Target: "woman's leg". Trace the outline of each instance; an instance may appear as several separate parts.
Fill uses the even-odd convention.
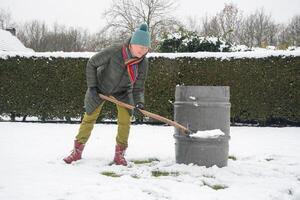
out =
[[[90,114],[85,113],[82,121],[80,125],[79,131],[76,137],[76,139],[79,143],[84,144],[87,142],[91,134],[91,132],[98,117],[100,113],[103,106],[104,102],[96,109]]]

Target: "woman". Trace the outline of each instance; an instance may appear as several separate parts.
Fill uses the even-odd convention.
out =
[[[133,114],[140,114],[138,109],[144,109],[144,86],[147,75],[148,67],[148,61],[146,57],[150,47],[150,36],[147,24],[141,24],[138,30],[134,32],[131,38],[128,42],[122,45],[114,45],[105,49],[91,57],[88,62],[86,69],[87,89],[84,102],[86,112],[80,125],[79,131],[74,142],[74,148],[71,154],[64,159],[65,162],[69,164],[80,159],[85,145],[89,138],[92,130],[104,104],[104,100],[99,97],[98,93],[115,96],[114,97],[119,100],[134,105],[137,109],[134,110]],[[116,139],[114,162],[117,165],[122,165],[126,166],[127,162],[124,155],[128,145],[128,141],[130,125],[130,120],[131,112],[125,108],[117,106],[118,114],[118,133]]]

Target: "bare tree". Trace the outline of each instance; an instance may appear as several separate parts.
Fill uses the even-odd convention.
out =
[[[76,51],[74,52],[82,51],[86,51],[89,38],[90,37],[88,31],[85,29],[70,27],[68,30],[61,34],[65,35],[64,36],[64,44],[65,46],[64,51]]]
[[[27,22],[18,26],[18,30],[17,37],[22,41],[25,46],[33,49],[36,51],[42,51],[45,46],[46,45],[44,40],[46,35],[48,31],[48,28],[45,22],[41,22],[37,20],[32,20],[34,21]]]
[[[242,14],[239,13],[241,12],[237,7],[237,6],[231,3],[229,4],[225,4],[224,8],[223,9],[217,16],[221,31],[222,37],[227,41],[232,43],[237,42],[238,42],[237,35],[239,35],[240,26],[242,19]]]
[[[67,27],[63,25],[55,24],[54,23],[53,27],[48,33],[45,39],[47,42],[47,50],[54,51],[64,51],[71,52],[86,51],[89,46],[90,37],[91,37],[89,33],[86,29],[71,27]]]
[[[199,22],[197,18],[198,17],[192,16],[194,17],[191,16],[187,17],[186,22],[187,23],[183,23],[186,24],[185,27],[188,30],[195,32],[200,32],[201,30],[201,24],[199,24]]]
[[[104,14],[107,20],[107,25],[105,29],[109,30],[113,30],[114,33],[119,32],[118,36],[122,40],[128,38],[130,34],[134,31],[141,22],[147,23],[151,34],[152,42],[152,47],[155,48],[157,38],[161,36],[165,32],[169,29],[172,29],[178,22],[171,16],[171,12],[175,7],[173,0],[114,0],[110,8]]]
[[[261,47],[265,43],[267,42],[267,32],[271,23],[270,18],[271,20],[271,16],[270,15],[266,15],[264,10],[263,8],[261,9],[256,11],[255,15],[255,21],[254,25],[255,31],[255,37],[256,45]]]
[[[241,31],[239,36],[239,40],[240,44],[242,44],[246,45],[251,48],[255,45],[255,18],[254,14],[251,14],[245,18],[242,23]]]
[[[87,51],[99,51],[104,48],[110,45],[110,42],[114,40],[112,39],[111,39],[105,30],[101,30],[101,31],[90,36],[87,42],[87,48],[86,46]]]
[[[287,27],[288,26],[284,24],[280,24],[278,27],[278,31],[279,30],[277,34],[278,34],[277,38],[278,42],[278,45],[277,46],[281,49],[286,49],[291,44],[289,32]]]
[[[0,27],[1,29],[5,29],[15,25],[12,21],[12,19],[11,14],[9,10],[6,10],[2,8],[0,8]]]
[[[258,46],[260,47],[264,47],[268,45],[272,45],[276,46],[278,43],[278,39],[279,25],[274,22],[271,17],[271,15],[267,15],[262,7],[260,10],[256,10],[255,13],[249,15],[245,17],[244,18],[241,23],[240,30],[240,35],[237,35],[238,39],[240,42],[240,44],[244,44],[250,47]]]
[[[287,28],[289,30],[287,30],[291,41],[291,45],[298,46],[300,46],[300,15],[297,15],[293,17]]]
[[[225,4],[224,8],[215,16],[211,17],[206,16],[206,17],[202,19],[202,29],[201,33],[205,36],[210,36],[221,37],[227,41],[233,43],[239,42],[239,40],[237,36],[240,34],[240,27],[242,19],[242,15],[241,11],[237,8],[237,6],[231,3],[229,4]]]
[[[36,51],[86,51],[88,50],[93,51],[96,49],[91,49],[90,40],[91,37],[88,31],[85,29],[71,27],[67,28],[67,27],[63,25],[55,24],[50,28],[43,22],[35,20],[34,21],[28,22],[24,24],[19,26],[18,38],[28,47],[33,49]]]
[[[277,36],[278,34],[279,24],[274,23],[276,22],[271,21],[267,29],[266,33],[266,37],[267,45],[277,46],[278,42]]]
[[[210,36],[221,37],[222,35],[221,27],[220,27],[217,16],[211,17],[210,19],[207,15],[202,21],[202,29],[201,34],[202,32],[203,36]]]

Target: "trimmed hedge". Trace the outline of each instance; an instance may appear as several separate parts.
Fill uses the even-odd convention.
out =
[[[272,56],[264,58],[249,58],[224,60],[213,58],[193,58],[187,57],[171,59],[160,57],[150,57],[149,75],[146,84],[146,108],[150,111],[172,119],[173,115],[173,104],[176,85],[197,85],[230,86],[231,100],[231,116],[232,122],[247,122],[265,125],[277,123],[300,124],[300,94],[299,81],[300,57],[290,57]],[[44,119],[80,117],[84,111],[83,106],[83,101],[86,88],[85,73],[85,67],[88,59],[84,58],[26,57],[10,57],[6,59],[0,59],[0,115],[13,114],[36,116]],[[100,118],[116,118],[116,110],[112,104],[107,103]]]
[[[40,58],[34,57],[30,58],[18,57],[13,57],[6,60],[0,60],[0,66],[1,70],[0,79],[1,84],[0,89],[1,98],[0,105],[1,114],[8,113],[16,113],[20,115],[25,115],[36,116],[51,119],[55,117],[61,118],[66,117],[78,117],[83,110],[82,107],[82,100],[84,95],[85,79],[85,69],[86,59],[78,58],[74,59],[54,58]]]

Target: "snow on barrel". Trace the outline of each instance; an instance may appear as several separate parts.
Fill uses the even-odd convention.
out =
[[[198,132],[189,136],[183,133],[179,129],[175,129],[174,139],[175,137],[175,148],[176,162],[187,164],[193,163],[202,166],[210,167],[216,165],[222,167],[227,165],[229,146],[228,141],[230,137],[230,105],[229,98],[230,100],[229,87],[227,86],[177,86],[175,92],[174,115],[174,120],[192,130]]]

